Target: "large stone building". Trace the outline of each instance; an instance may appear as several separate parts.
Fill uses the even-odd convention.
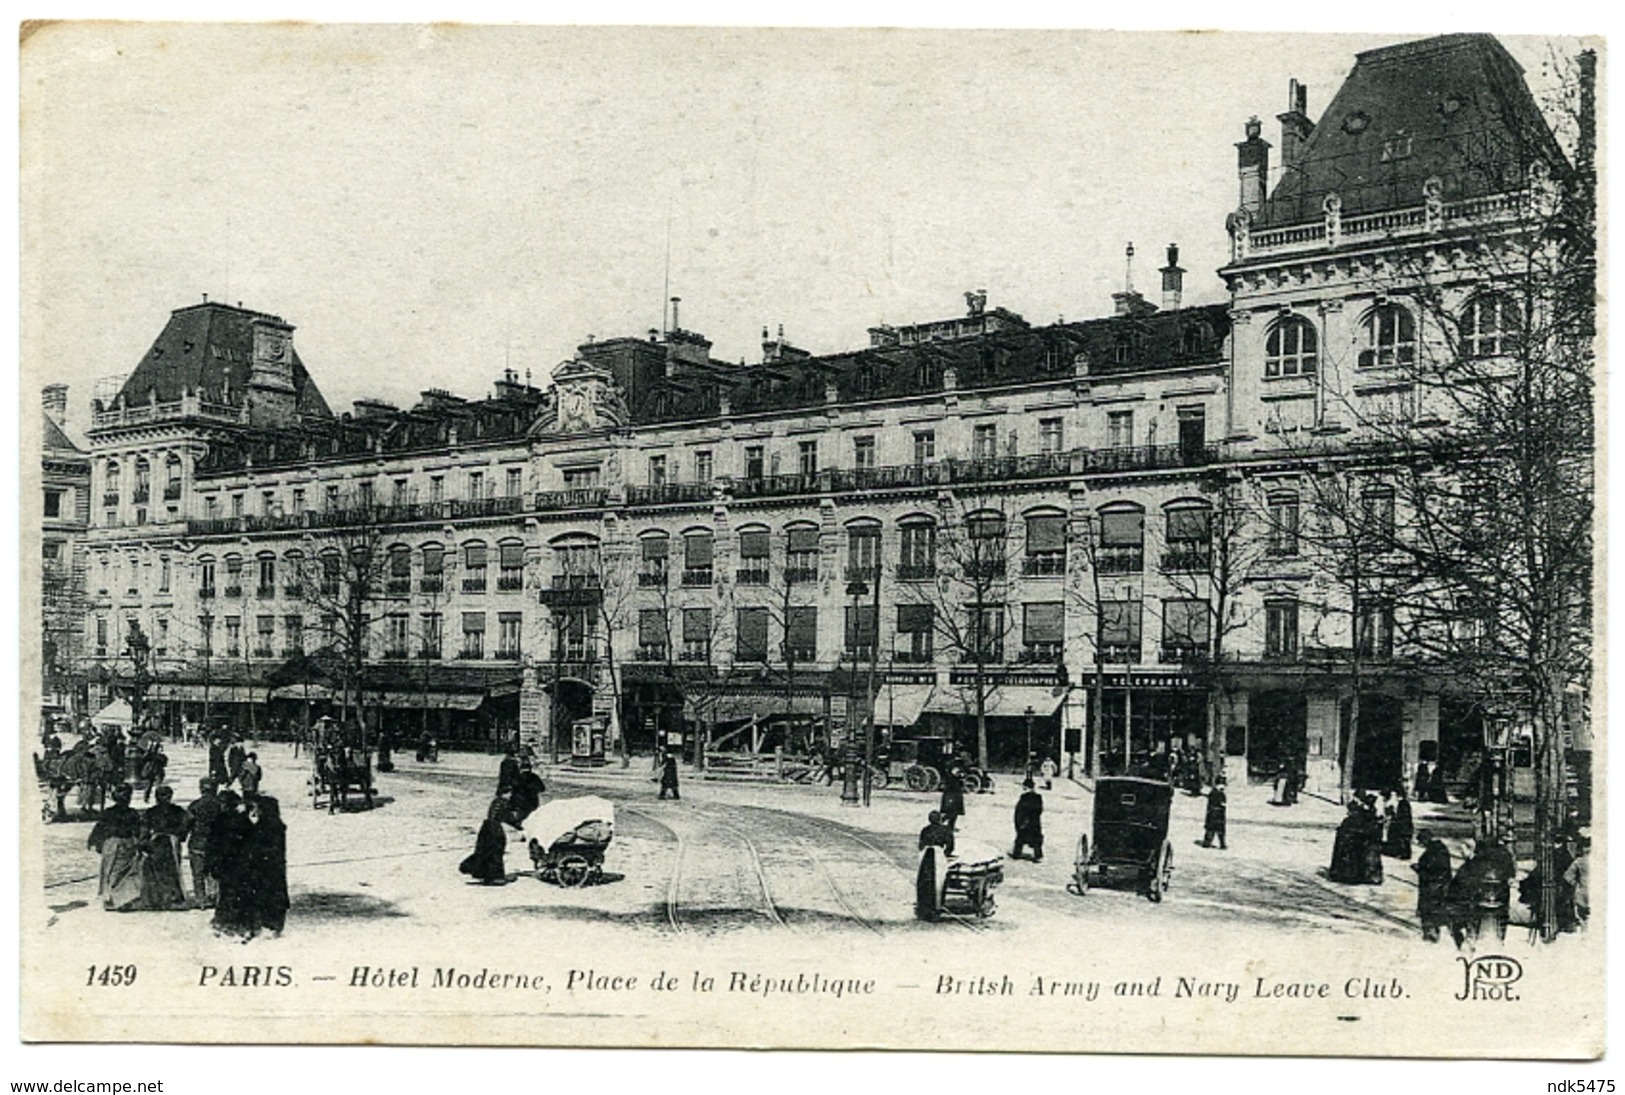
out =
[[[90,493],[90,456],[67,433],[66,419],[68,386],[54,383],[44,388],[41,472],[42,502],[41,548],[42,554],[42,593],[40,627],[41,693],[43,708],[56,714],[82,711],[86,698],[81,684],[84,667],[85,574],[83,538],[89,519]]]
[[[863,348],[814,355],[765,330],[758,364],[723,363],[673,306],[668,330],[584,344],[541,391],[507,374],[483,400],[430,390],[410,409],[366,401],[338,416],[324,403],[281,318],[209,301],[177,310],[116,396],[93,407],[87,658],[116,660],[132,620],[154,639],[157,702],[258,720],[304,720],[357,679],[377,725],[486,742],[520,731],[568,748],[564,726],[611,713],[633,749],[698,725],[719,745],[730,730],[776,721],[794,737],[839,729],[867,708],[897,735],[949,732],[974,745],[981,725],[995,765],[1038,751],[1081,760],[1201,741],[1265,776],[1289,760],[1332,782],[1355,718],[1363,783],[1384,781],[1478,733],[1472,696],[1452,696],[1394,647],[1394,605],[1350,611],[1298,535],[1305,474],[1420,398],[1395,367],[1419,353],[1414,264],[1455,264],[1449,289],[1481,338],[1498,315],[1460,256],[1464,245],[1504,231],[1527,178],[1479,155],[1546,134],[1542,154],[1559,157],[1512,58],[1490,37],[1454,36],[1364,53],[1318,125],[1296,83],[1280,121],[1283,174],[1268,190],[1270,148],[1255,118],[1238,147],[1239,207],[1229,220],[1228,304],[1187,307],[1177,248],[1168,248],[1157,302],[1126,284],[1102,319],[1037,326],[971,292],[958,316],[871,331]]]

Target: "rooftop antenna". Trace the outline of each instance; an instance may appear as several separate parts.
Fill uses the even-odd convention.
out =
[[[662,321],[661,328],[663,332],[669,332],[667,308],[670,300],[669,285],[670,277],[672,211],[672,202],[669,196],[666,225],[665,257],[662,296]]]
[[[1126,247],[1125,258],[1126,262],[1125,275],[1125,292],[1130,293],[1134,292],[1132,273],[1133,259],[1135,252],[1133,242],[1129,241]]]

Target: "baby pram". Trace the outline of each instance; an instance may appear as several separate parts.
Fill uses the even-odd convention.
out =
[[[924,920],[936,920],[946,913],[961,913],[983,918],[992,916],[996,907],[994,891],[1003,881],[1003,854],[988,846],[963,840],[954,856],[946,855],[940,847],[928,847],[922,851],[917,879],[916,916]]]
[[[584,886],[601,876],[604,854],[614,835],[614,805],[594,795],[576,798],[550,801],[541,806],[525,820],[523,827],[526,844],[539,879],[570,887]]]

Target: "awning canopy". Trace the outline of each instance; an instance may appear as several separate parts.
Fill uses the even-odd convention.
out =
[[[816,695],[795,695],[790,697],[765,691],[756,691],[748,693],[719,693],[703,695],[690,695],[685,698],[684,715],[690,719],[700,719],[710,722],[724,722],[761,717],[765,722],[786,715],[823,716],[825,712],[824,696]]]
[[[362,698],[364,705],[393,708],[473,711],[485,701],[485,693],[452,693],[432,692],[386,692],[380,693],[366,692]]]
[[[100,710],[92,718],[92,722],[98,724],[109,723],[123,725],[130,725],[133,720],[133,712],[128,702],[122,699],[115,699]]]
[[[272,700],[282,700],[324,702],[337,698],[339,694],[336,690],[325,685],[313,684],[289,684],[273,689],[268,696]]]
[[[985,697],[983,708],[986,715],[996,717],[1024,717],[1029,706],[1035,717],[1048,717],[1053,715],[1059,707],[1064,695],[1056,695],[1053,689],[1030,685],[998,685]],[[924,711],[962,715],[974,715],[976,711],[976,694],[974,686],[936,688],[924,707]]]
[[[223,683],[208,685],[185,683],[181,684],[155,684],[149,689],[148,698],[156,700],[203,703],[264,703],[269,691],[264,686]]]
[[[885,685],[878,689],[874,699],[875,709],[874,721],[877,726],[908,727],[915,723],[926,706],[934,690],[932,685]]]

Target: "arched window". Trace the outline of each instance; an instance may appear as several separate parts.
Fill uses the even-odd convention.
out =
[[[1040,510],[1025,514],[1026,535],[1022,574],[1032,576],[1050,576],[1063,574],[1066,566],[1066,515],[1061,510]]]
[[[514,592],[524,589],[524,543],[521,539],[513,538],[501,541],[498,545],[498,561],[499,565],[498,584],[498,591]]]
[[[304,592],[304,554],[298,550],[289,550],[284,555],[284,594],[290,598],[300,598]]]
[[[664,588],[667,584],[670,552],[670,535],[663,531],[654,531],[642,535],[639,540],[640,557],[638,582],[640,587]]]
[[[964,558],[960,559],[962,576],[972,581],[1002,578],[1006,574],[1008,543],[1006,518],[1003,513],[991,510],[983,510],[966,515],[964,522],[965,529]]]
[[[814,582],[818,576],[819,532],[818,526],[811,524],[789,526],[786,530],[786,558],[785,579],[787,583]]]
[[[110,508],[116,507],[120,504],[121,484],[121,468],[117,461],[110,460],[105,464],[103,506]]]
[[[1479,359],[1503,355],[1514,351],[1517,338],[1522,332],[1523,327],[1521,311],[1516,300],[1507,293],[1484,293],[1472,299],[1463,312],[1460,322],[1461,351],[1463,356],[1470,359]]]
[[[1318,367],[1318,336],[1312,322],[1301,316],[1286,316],[1275,322],[1269,329],[1266,340],[1265,377],[1313,376]]]
[[[600,547],[598,539],[577,533],[559,537],[550,542],[554,555],[553,588],[596,588],[600,581]]]
[[[1408,309],[1398,304],[1382,304],[1368,312],[1362,323],[1362,346],[1357,364],[1362,368],[1411,364],[1415,361],[1416,341],[1414,319]]]
[[[163,497],[165,501],[175,501],[181,498],[183,465],[179,456],[171,453],[167,458],[165,464],[165,481]]]
[[[444,591],[445,555],[445,547],[438,543],[428,543],[421,546],[422,560],[422,575],[420,579],[420,592],[439,594]]]
[[[1096,548],[1096,566],[1101,574],[1123,574],[1144,572],[1144,536],[1145,514],[1141,507],[1128,503],[1117,503],[1104,508],[1099,512],[1100,530],[1099,542]]]
[[[242,584],[243,560],[241,556],[236,554],[228,554],[225,558],[226,583],[225,596],[229,598],[239,598],[243,595]]]
[[[873,581],[879,578],[881,566],[882,527],[879,521],[869,518],[860,518],[847,523],[848,552],[846,581]]]
[[[912,515],[902,519],[899,524],[899,559],[897,576],[900,581],[930,580],[936,578],[937,528],[934,519],[925,515]]]
[[[340,593],[344,569],[344,561],[342,553],[335,547],[323,551],[320,557],[321,571],[320,589],[322,594],[329,597],[336,596]]]
[[[1209,570],[1212,562],[1212,509],[1207,503],[1200,501],[1184,501],[1169,504],[1165,509],[1165,551],[1162,570],[1172,573],[1199,573]]]
[[[488,583],[487,576],[487,545],[482,541],[469,541],[462,545],[463,565],[463,574],[462,589],[464,593],[482,593],[486,591]]]
[[[738,529],[739,568],[736,577],[737,583],[741,585],[768,585],[770,578],[771,557],[770,530],[764,525],[754,525]]]
[[[275,596],[276,576],[276,556],[270,552],[262,552],[256,556],[256,598],[264,600],[271,599]]]
[[[144,458],[138,458],[135,467],[135,479],[133,495],[133,502],[138,505],[146,505],[150,499],[151,471],[149,462]]]
[[[714,579],[714,535],[710,529],[699,528],[688,530],[683,534],[684,560],[681,585],[688,587],[710,587]]]
[[[204,599],[214,599],[217,595],[217,588],[216,561],[214,557],[205,555],[199,558],[197,564],[199,579],[199,598]]]
[[[409,593],[411,586],[411,549],[405,544],[394,544],[389,547],[387,557],[386,580],[386,592],[397,595]]]

